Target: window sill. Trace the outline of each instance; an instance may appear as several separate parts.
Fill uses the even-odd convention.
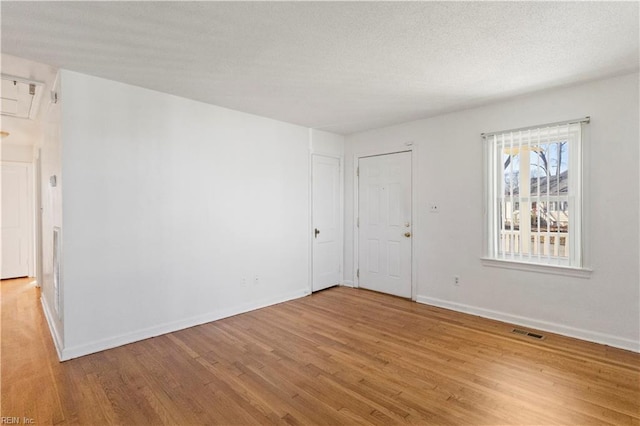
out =
[[[579,268],[566,266],[554,265],[539,264],[523,262],[508,260],[488,258],[481,258],[481,262],[485,266],[533,272],[552,274],[582,278],[590,278],[593,270],[586,268]]]

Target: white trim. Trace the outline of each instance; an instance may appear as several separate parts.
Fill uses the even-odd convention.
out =
[[[313,129],[309,128],[308,131],[308,147],[309,151],[308,162],[308,209],[308,263],[309,267],[308,276],[308,289],[309,293],[313,293],[313,217]]]
[[[62,349],[62,353],[59,352],[60,361],[64,361],[109,349],[146,339],[207,323],[266,307],[307,296],[310,292],[305,287],[305,289],[259,301],[242,305],[229,309],[222,309],[198,316],[171,322],[128,333],[102,339],[76,346]]]
[[[317,155],[334,158],[344,159],[344,155],[338,154],[334,152],[334,153],[328,151],[322,150],[315,150],[312,148],[310,148],[310,154],[313,155]]]
[[[358,170],[360,158],[406,152],[411,152],[411,165],[412,169],[411,174],[411,201],[412,205],[411,232],[414,238],[411,238],[412,250],[412,258],[411,263],[412,267],[411,282],[411,299],[415,301],[417,296],[418,269],[418,265],[416,253],[418,253],[417,238],[419,226],[418,221],[418,198],[417,193],[418,171],[418,147],[411,142],[407,142],[404,147],[374,149],[370,151],[363,151],[354,153],[353,182],[354,207],[353,214],[353,288],[359,288],[359,279],[355,272],[359,269],[359,229],[358,225],[359,207],[358,197],[359,187],[359,181]]]
[[[419,180],[418,169],[419,162],[418,161],[418,147],[411,143],[412,161],[412,171],[411,175],[412,183],[412,215],[411,230],[412,236],[411,240],[412,244],[412,293],[411,298],[414,302],[417,298],[418,268],[418,258],[417,253],[420,253],[418,243],[419,245],[419,240],[415,237],[418,235],[419,223],[419,218],[417,188]]]
[[[353,285],[354,288],[359,288],[359,278],[357,272],[359,268],[359,225],[359,204],[358,200],[359,182],[359,162],[360,154],[354,154],[353,160],[354,162],[352,179],[353,184],[353,232],[352,236],[353,252],[353,267],[352,271]]]
[[[438,307],[508,323],[554,333],[570,337],[619,348],[636,352],[640,352],[640,341],[637,341],[599,332],[571,327],[556,323],[506,313],[443,300],[424,296],[418,296],[416,300],[419,303]]]
[[[344,280],[341,286],[353,288],[355,287],[354,284],[355,283],[351,280]]]
[[[513,260],[486,258],[481,258],[481,262],[485,266],[524,271],[559,275],[583,278],[590,278],[593,271],[593,269],[572,267],[568,266],[532,263]]]
[[[59,334],[54,324],[55,324],[54,317],[51,312],[49,308],[45,298],[41,296],[40,300],[43,310],[44,315],[50,331],[52,338],[58,357],[61,361],[63,360],[62,353],[64,347],[62,338]]]
[[[36,240],[35,219],[34,215],[35,211],[35,190],[34,166],[33,159],[31,163],[27,163],[28,185],[28,207],[30,222],[29,248],[28,265],[28,271],[29,277],[36,277],[36,272],[35,264],[36,260],[35,254]]]
[[[34,148],[34,158],[33,162],[34,168],[34,203],[33,207],[34,213],[34,257],[35,275],[38,287],[42,288],[44,280],[43,265],[43,244],[42,199],[42,163],[41,148]]]

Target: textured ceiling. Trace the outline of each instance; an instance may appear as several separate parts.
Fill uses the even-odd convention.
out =
[[[636,71],[639,67],[639,3],[580,2],[236,2],[1,2],[2,52],[56,66],[314,128],[347,134],[478,105],[542,89]]]

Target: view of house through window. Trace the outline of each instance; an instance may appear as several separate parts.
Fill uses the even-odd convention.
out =
[[[581,197],[582,183],[581,154],[582,124],[578,122],[486,135],[488,169],[488,244],[490,258],[581,267]]]

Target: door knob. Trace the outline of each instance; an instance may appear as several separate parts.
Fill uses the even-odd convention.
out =
[[[315,228],[314,232],[315,236],[316,239],[319,233],[320,233],[319,229]]]
[[[404,236],[408,238],[411,237],[411,233],[410,232],[406,232],[405,234],[404,232]]]

